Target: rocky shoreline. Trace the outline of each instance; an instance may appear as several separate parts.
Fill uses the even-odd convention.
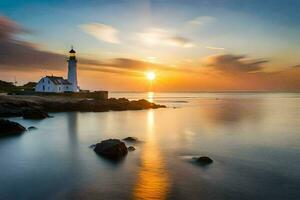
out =
[[[125,98],[120,98],[118,99],[112,98],[105,100],[84,99],[80,99],[65,97],[52,97],[16,95],[0,95],[0,117],[24,117],[25,113],[38,111],[47,112],[70,112],[74,111],[85,112],[93,112],[116,111],[133,110],[152,109],[163,108],[166,106],[152,103],[144,99],[140,100],[136,100],[130,101]]]

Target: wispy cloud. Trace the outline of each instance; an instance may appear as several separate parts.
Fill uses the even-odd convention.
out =
[[[36,69],[34,70],[43,69],[56,69],[61,70],[65,64],[65,56],[63,55],[51,52],[43,51],[37,48],[38,45],[20,40],[15,37],[16,35],[25,33],[29,33],[28,31],[13,21],[5,17],[0,16],[0,70],[12,70],[27,71],[30,69]]]
[[[175,36],[168,38],[167,42],[171,45],[178,46],[180,46],[186,48],[194,47],[195,45],[188,39],[184,37],[180,36]]]
[[[21,33],[25,33],[29,31],[27,29],[26,31],[23,27],[19,26],[16,22],[12,21],[7,18],[3,16],[0,16],[0,38],[8,38],[12,37],[12,35]]]
[[[189,39],[185,37],[174,34],[171,32],[164,29],[158,28],[150,28],[144,32],[140,33],[137,34],[139,40],[143,43],[150,46],[159,45],[173,46],[185,48],[189,48],[195,46],[190,39]]]
[[[108,60],[101,62],[94,60],[81,59],[80,69],[82,70],[95,71],[112,73],[121,74],[133,75],[137,76],[144,75],[145,71],[149,70],[162,71],[183,72],[197,73],[199,71],[196,69],[192,69],[187,67],[183,68],[179,67],[172,67],[164,64],[149,62],[151,61],[146,61],[142,60],[126,58],[116,58]]]
[[[300,68],[300,65],[294,65],[296,66],[291,66],[294,68]]]
[[[225,50],[225,48],[221,47],[209,46],[204,47],[211,50]]]
[[[101,41],[117,44],[121,42],[120,41],[118,34],[118,30],[115,28],[111,26],[104,24],[96,23],[92,23],[90,24],[86,24],[80,25],[80,28],[85,32],[88,34],[92,35],[92,36]]]
[[[238,73],[243,72],[241,73],[257,72],[262,70],[263,68],[262,64],[269,62],[268,60],[264,59],[250,59],[243,55],[223,54],[225,55],[220,55],[210,56],[205,59],[204,64],[207,66],[212,67],[217,70],[222,72],[229,73]]]
[[[199,16],[189,21],[188,24],[194,26],[202,26],[216,21],[217,19],[215,17],[209,16]]]

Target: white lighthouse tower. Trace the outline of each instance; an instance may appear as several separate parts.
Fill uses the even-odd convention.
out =
[[[72,91],[74,92],[78,92],[79,90],[77,80],[77,62],[75,54],[76,54],[75,49],[74,51],[73,46],[69,52],[68,67],[68,80],[71,84],[72,82]]]

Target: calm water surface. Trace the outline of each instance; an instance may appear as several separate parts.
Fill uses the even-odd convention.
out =
[[[20,136],[0,139],[0,199],[134,199],[260,199],[300,199],[300,94],[273,94],[187,93],[112,93],[110,97],[126,97],[132,99],[147,98],[151,101],[167,105],[168,108],[152,110],[93,113],[54,113],[52,118],[40,121],[23,120],[22,118],[11,118],[27,127],[36,126],[37,130],[30,131]],[[129,153],[125,159],[118,163],[112,163],[97,156],[89,146],[104,139],[111,138],[122,138],[134,135],[145,142],[136,146],[136,151]],[[208,155],[215,161],[209,167],[200,167],[190,162],[192,156]]]

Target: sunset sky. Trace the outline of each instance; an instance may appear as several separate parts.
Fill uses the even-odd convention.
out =
[[[67,69],[66,57],[72,44],[77,52],[79,85],[82,89],[120,91],[144,91],[148,89],[149,83],[145,76],[146,71],[154,71],[157,77],[153,82],[154,91],[210,91],[245,90],[300,91],[300,0],[184,0],[121,0],[117,1],[61,0],[40,1],[36,0],[0,0],[0,80],[13,81],[15,76],[20,84],[30,81],[37,81],[44,75],[58,75],[66,77]]]

